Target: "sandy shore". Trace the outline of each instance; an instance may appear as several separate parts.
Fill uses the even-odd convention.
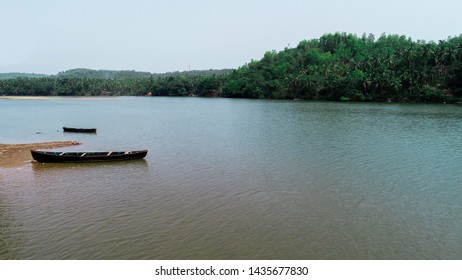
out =
[[[0,144],[0,168],[6,168],[17,167],[25,164],[32,161],[32,157],[30,151],[36,149],[40,150],[71,146],[75,145],[79,145],[80,143],[73,141],[59,141],[57,142],[45,142],[41,143],[19,144]]]

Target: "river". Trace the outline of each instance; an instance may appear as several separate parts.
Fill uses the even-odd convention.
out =
[[[367,103],[343,103],[206,98],[142,97],[121,97],[97,99],[0,100],[0,143],[24,143],[67,140],[80,141],[82,145],[60,149],[71,150],[102,151],[149,149],[146,160],[109,163],[81,164],[48,164],[28,163],[21,167],[0,169],[0,259],[351,259],[462,259],[462,107],[458,105]],[[97,134],[63,133],[62,126],[98,128]]]

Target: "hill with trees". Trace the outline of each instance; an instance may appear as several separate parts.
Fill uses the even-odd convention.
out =
[[[56,78],[76,78],[99,79],[123,79],[144,78],[148,78],[152,76],[152,74],[148,72],[144,72],[124,70],[120,71],[112,70],[96,70],[81,68],[76,68],[78,69],[73,69],[61,72],[56,75]]]
[[[438,43],[421,41],[415,42],[405,36],[391,35],[382,35],[377,39],[372,35],[359,37],[353,34],[337,33],[324,35],[321,38],[300,42],[296,48],[287,48],[280,52],[267,52],[261,60],[251,62],[232,72],[222,90],[222,95],[230,97],[271,98],[288,98],[334,100],[383,101],[387,100],[406,101],[431,101],[435,102],[459,100],[462,95],[462,36],[452,38]]]
[[[95,70],[82,68],[78,68],[60,72],[55,76],[58,78],[78,78],[101,79],[113,79],[117,80],[132,79],[148,78],[153,77],[165,77],[188,76],[208,76],[218,74],[224,74],[232,71],[232,69],[222,69],[218,70],[214,69],[206,70],[195,70],[179,72],[153,73],[147,72],[143,72],[131,70]]]
[[[37,78],[48,77],[49,75],[42,74],[26,73],[19,73],[13,72],[15,73],[0,73],[0,80],[13,79],[22,77],[25,78]]]
[[[152,74],[147,72],[76,69],[61,72],[54,76],[37,78],[23,77],[0,80],[0,95],[143,95],[147,94],[155,96],[213,96],[251,98],[326,100],[430,102],[462,102],[462,35],[436,42],[415,41],[405,36],[383,34],[378,39],[373,35],[358,36],[353,34],[337,33],[324,35],[318,39],[304,40],[294,48],[287,48],[279,52],[267,51],[260,60],[253,60],[237,69],[177,72],[160,74]]]

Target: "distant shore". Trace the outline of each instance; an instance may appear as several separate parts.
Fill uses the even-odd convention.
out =
[[[59,96],[0,96],[0,99],[19,100],[100,100],[116,98],[118,97],[110,96],[71,96],[67,97]]]
[[[78,145],[81,143],[74,141],[57,141],[55,142],[47,142],[24,144],[0,144],[0,168],[6,168],[17,167],[23,165],[32,160],[30,150],[41,149],[48,149]]]

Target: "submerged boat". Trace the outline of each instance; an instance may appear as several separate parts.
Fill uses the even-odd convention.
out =
[[[90,152],[66,152],[44,151],[31,150],[32,158],[38,162],[45,163],[59,163],[82,162],[97,162],[112,161],[131,160],[140,159],[144,158],[147,154],[147,150],[130,151]]]
[[[75,128],[67,127],[63,127],[64,132],[71,132],[88,133],[96,133],[96,128]]]

